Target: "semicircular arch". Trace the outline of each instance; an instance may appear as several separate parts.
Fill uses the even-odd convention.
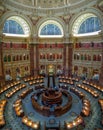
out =
[[[37,29],[38,35],[40,38],[40,33],[41,29],[47,25],[52,24],[59,28],[61,32],[60,38],[61,36],[62,38],[65,34],[65,30],[64,32],[65,29],[65,26],[63,25],[65,25],[63,21],[59,18],[60,19],[52,17],[51,17],[49,18],[44,18],[39,21],[37,25]],[[48,35],[47,37],[49,37]],[[58,36],[57,35],[57,37],[58,37]]]
[[[7,20],[12,20],[18,23],[23,29],[25,35],[30,36],[32,31],[32,24],[29,18],[23,15],[9,11],[10,12],[5,13],[2,17],[1,19],[1,23],[0,26],[2,26],[2,31],[4,26],[4,25]]]
[[[77,34],[80,27],[83,22],[87,19],[91,17],[98,17],[98,18],[100,21],[100,25],[101,25],[103,18],[101,18],[101,12],[99,10],[92,8],[93,9],[88,9],[88,12],[87,10],[82,12],[77,15],[74,16],[70,21],[69,29],[72,35]]]

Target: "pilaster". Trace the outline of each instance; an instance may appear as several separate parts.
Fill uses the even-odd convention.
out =
[[[39,62],[38,58],[39,54],[38,47],[38,38],[35,34],[35,36],[31,36],[30,47],[30,68],[31,70],[30,71],[32,75],[34,75],[38,74],[39,69],[38,71],[39,67]]]

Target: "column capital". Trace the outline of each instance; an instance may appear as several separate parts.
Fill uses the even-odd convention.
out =
[[[4,34],[0,33],[0,45],[3,41]]]
[[[68,43],[72,42],[72,36],[73,38],[72,34],[67,33],[64,37],[64,42]]]
[[[101,38],[103,42],[103,31],[102,29],[100,33],[99,31],[99,35]]]
[[[32,42],[37,43],[38,41],[38,37],[35,33],[34,35],[31,35],[30,38],[30,42],[31,42],[34,43]]]

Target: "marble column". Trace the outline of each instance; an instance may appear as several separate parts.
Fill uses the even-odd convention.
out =
[[[100,34],[101,35],[102,43],[101,41],[102,47],[102,62],[100,74],[99,82],[102,87],[103,85],[103,24],[102,26],[102,30]]]
[[[66,61],[65,62],[67,73],[69,76],[72,74],[72,58],[73,50],[72,45],[73,44],[69,43],[65,45],[66,47],[66,53],[65,51],[66,55],[65,59]]]
[[[66,45],[64,43],[63,54],[63,68],[64,72],[63,72],[65,75],[66,63]]]
[[[3,51],[2,44],[3,46],[2,42],[3,44],[2,39],[2,35],[0,35],[0,69],[1,67],[0,72],[0,76],[4,76],[3,65]]]
[[[72,74],[72,61],[73,49],[73,44],[71,43],[69,43],[68,48],[68,73],[70,77]]]
[[[67,33],[66,34],[64,41],[65,41],[64,46],[64,65],[66,72],[66,74],[71,75],[72,71],[72,59],[73,47],[71,42],[70,44],[71,35]]]
[[[32,44],[30,44],[30,74],[33,75],[34,75],[34,45]]]
[[[34,7],[34,2],[35,4],[34,0],[32,0],[32,4]]]
[[[36,44],[32,43],[31,45],[30,43],[30,71],[31,75],[37,75],[39,70],[39,63],[38,56],[39,58],[38,44]]]
[[[2,68],[3,70],[2,65],[2,43],[0,43],[0,78],[2,75]]]
[[[100,72],[102,72],[100,73],[100,80],[99,80],[99,83],[103,86],[103,45],[102,45],[102,66],[101,66],[101,71]],[[102,43],[103,44],[103,43]]]
[[[35,35],[31,35],[31,39],[30,43],[31,41],[30,46],[30,73],[33,75],[37,75],[38,74],[39,64],[39,59],[38,61],[39,56],[38,45],[38,37]]]
[[[68,44],[70,43],[68,43],[64,46],[66,46],[66,70],[68,70],[68,66],[69,56],[69,51]]]
[[[2,43],[2,35],[0,35],[0,85],[1,87],[4,83],[4,79],[5,81],[4,75],[3,62],[3,56]]]
[[[35,6],[39,5],[37,4],[37,0],[35,0],[34,4],[35,2]]]
[[[99,81],[100,85],[102,85],[103,87],[103,41],[102,44],[102,62],[100,74],[100,80]]]
[[[37,43],[35,47],[36,48],[35,52],[36,50],[35,54],[36,52],[36,60],[35,58],[36,61],[36,65],[35,63],[36,69],[36,74],[39,74],[39,48]]]

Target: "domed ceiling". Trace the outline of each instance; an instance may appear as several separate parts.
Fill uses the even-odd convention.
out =
[[[2,2],[5,7],[11,10],[14,10],[20,12],[26,11],[26,14],[31,15],[29,14],[33,14],[37,15],[36,14],[40,16],[45,15],[51,14],[55,15],[53,14],[60,15],[67,14],[71,12],[74,13],[79,11],[76,11],[84,8],[85,8],[85,9],[92,6],[96,4],[98,0],[3,0]]]
[[[70,6],[74,4],[79,4],[85,1],[86,0],[19,0],[13,1],[15,0],[8,0],[13,3],[18,4],[25,6],[29,6],[37,8],[58,8],[66,6]]]

